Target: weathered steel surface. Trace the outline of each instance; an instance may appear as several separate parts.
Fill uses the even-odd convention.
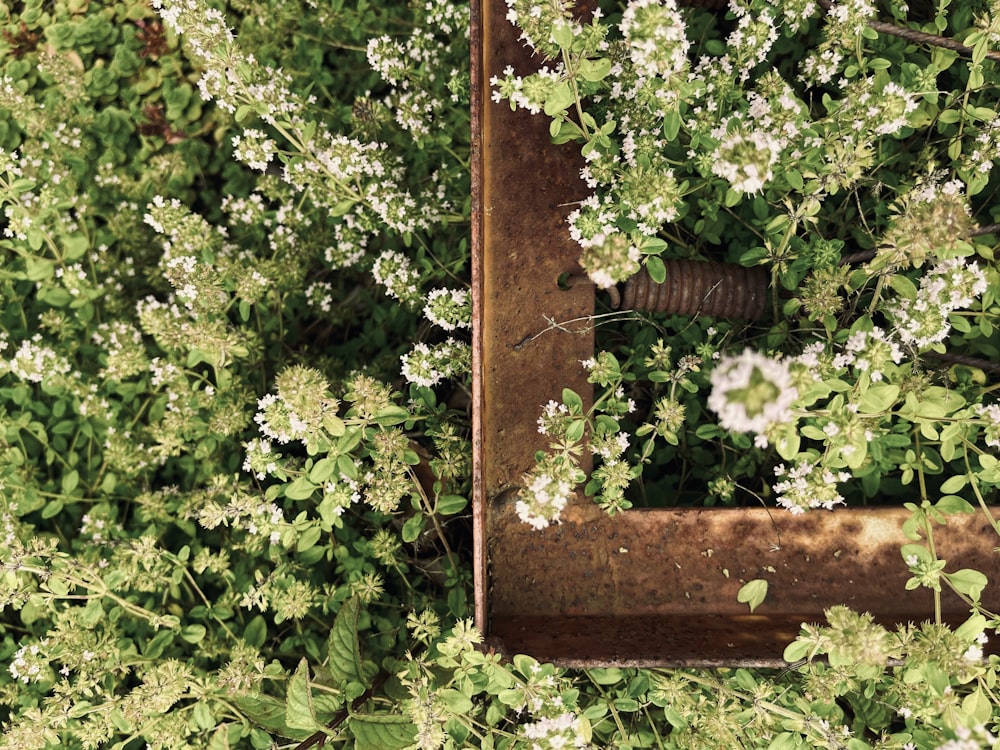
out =
[[[578,249],[567,234],[565,220],[574,203],[586,197],[586,188],[578,177],[581,161],[572,149],[552,149],[545,118],[533,117],[490,100],[488,79],[510,66],[526,75],[532,68],[530,53],[506,18],[506,5],[498,0],[474,8],[473,81],[474,175],[474,414],[478,557],[479,581],[485,578],[487,539],[503,538],[505,529],[494,524],[488,503],[520,482],[524,473],[534,465],[534,452],[547,446],[545,438],[537,433],[537,419],[545,402],[559,398],[563,386],[575,389],[587,399],[588,384],[579,362],[593,355],[593,336],[587,317],[593,310],[593,286],[584,282],[565,292],[557,287],[560,273],[577,271]],[[492,576],[515,584],[523,570],[518,567],[492,571]],[[476,613],[484,625],[487,604],[479,587]]]
[[[783,648],[798,633],[800,622],[823,622],[823,610],[838,603],[872,613],[885,623],[927,620],[934,610],[928,590],[904,591],[909,574],[898,550],[906,541],[900,529],[908,513],[902,507],[819,511],[795,517],[785,510],[749,509],[685,509],[634,511],[612,518],[573,519],[539,533],[512,523],[489,545],[493,570],[517,569],[523,577],[496,576],[491,592],[492,628],[502,636],[508,649],[563,663],[581,665],[603,663],[698,665],[735,664],[778,665]],[[991,552],[996,537],[985,518],[979,515],[955,516],[935,531],[935,544],[951,570],[972,566],[983,570],[992,582],[1000,579],[1000,559]],[[752,616],[735,597],[742,584],[758,577],[769,581],[768,597]],[[944,594],[944,611],[954,620],[964,619],[969,608],[951,593]],[[996,607],[996,592],[988,597]]]
[[[508,105],[490,102],[488,79],[509,65],[523,73],[530,71],[529,55],[506,18],[505,2],[494,0],[484,6],[473,1],[473,352],[474,508],[477,623],[501,648],[568,665],[780,665],[782,651],[804,621],[822,622],[824,609],[842,603],[887,623],[925,620],[933,613],[929,591],[905,592],[908,574],[899,552],[903,508],[818,511],[796,517],[781,509],[691,509],[631,511],[609,519],[582,496],[564,512],[564,523],[536,532],[518,521],[512,509],[518,483],[546,439],[535,431],[540,406],[569,386],[587,398],[590,391],[579,363],[593,354],[593,339],[585,320],[593,308],[593,286],[578,283],[569,291],[557,290],[557,275],[574,271],[577,252],[564,227],[569,205],[585,196],[572,149],[551,147],[545,118],[510,112]],[[954,517],[936,530],[935,543],[949,570],[967,567],[983,570],[993,582],[1000,581],[995,535],[981,515]],[[765,577],[771,586],[764,604],[752,615],[735,599],[742,582]],[[949,594],[944,599],[949,620],[963,620],[968,607]],[[1000,604],[994,583],[984,597],[996,611]]]

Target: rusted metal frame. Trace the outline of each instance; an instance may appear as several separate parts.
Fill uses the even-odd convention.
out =
[[[517,485],[534,462],[534,452],[546,446],[535,428],[540,405],[560,397],[562,387],[572,387],[586,397],[590,387],[578,363],[593,354],[593,336],[586,319],[593,308],[593,286],[581,282],[568,292],[557,289],[558,274],[574,266],[577,250],[565,231],[565,217],[583,194],[578,174],[582,161],[569,150],[551,149],[546,122],[489,101],[489,78],[509,65],[528,73],[531,57],[506,19],[506,5],[500,0],[483,5],[476,0],[472,3],[473,227],[473,403],[476,572],[480,584],[489,579],[488,554],[490,540],[504,536],[507,523],[490,510],[499,494]],[[487,629],[490,609],[483,585],[476,585],[476,615],[479,626]]]
[[[555,287],[558,274],[575,271],[576,248],[568,241],[564,220],[569,204],[586,196],[571,149],[551,147],[545,122],[490,101],[489,79],[509,65],[526,74],[533,64],[506,17],[503,0],[472,2],[473,334],[473,420],[476,622],[499,648],[568,666],[662,666],[781,665],[781,652],[804,622],[822,622],[824,608],[843,603],[888,624],[927,619],[933,611],[930,591],[905,592],[908,573],[899,554],[904,508],[851,509],[794,516],[778,508],[634,510],[609,519],[581,495],[567,508],[561,524],[536,532],[518,521],[512,507],[515,489],[546,441],[534,428],[541,405],[569,386],[588,399],[590,390],[578,361],[593,355],[593,335],[582,322],[593,310],[593,288],[579,283],[566,293]],[[1000,580],[995,534],[982,514],[953,517],[935,532],[936,549],[952,570],[967,567],[984,571],[993,583]],[[735,600],[740,585],[753,578],[766,578],[771,586],[765,603],[753,614]],[[968,607],[952,594],[944,595],[945,618],[955,623],[967,617]],[[987,604],[997,608],[1000,597],[988,588]]]

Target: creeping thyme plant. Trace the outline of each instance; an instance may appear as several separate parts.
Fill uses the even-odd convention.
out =
[[[881,747],[978,747],[994,734],[996,665],[981,660],[990,616],[980,612],[955,632],[932,622],[889,633],[864,616],[839,608],[789,646],[788,659],[828,657],[785,672],[591,669],[578,672],[492,652],[470,621],[468,342],[468,6],[432,0],[408,4],[297,0],[23,1],[0,6],[0,566],[0,748],[286,748]],[[558,114],[561,141],[585,137],[597,196],[582,206],[575,225],[595,277],[613,281],[664,251],[706,255],[739,216],[747,263],[764,258],[789,294],[775,303],[815,324],[815,342],[775,323],[752,351],[734,345],[741,330],[721,321],[712,332],[695,323],[666,344],[641,325],[625,358],[601,352],[586,366],[607,392],[590,415],[575,393],[548,407],[539,424],[568,445],[533,486],[556,500],[581,479],[571,446],[586,435],[604,460],[590,482],[616,508],[639,472],[624,425],[640,404],[650,415],[637,429],[646,459],[665,449],[724,447],[718,494],[732,493],[777,451],[788,464],[772,491],[794,499],[845,474],[950,494],[922,510],[922,529],[993,487],[1000,418],[977,369],[958,365],[950,379],[919,363],[948,344],[982,357],[991,354],[989,236],[973,236],[989,210],[971,197],[988,195],[992,149],[987,62],[921,51],[965,87],[943,95],[911,60],[902,94],[888,77],[904,47],[872,57],[875,39],[853,42],[866,9],[852,9],[822,34],[815,8],[790,8],[785,15],[819,39],[812,77],[833,65],[856,65],[846,84],[894,104],[907,129],[930,117],[937,129],[919,147],[953,152],[931,170],[891,130],[870,143],[819,118],[807,128],[801,86],[774,78],[747,107],[718,61],[689,77],[689,38],[719,58],[726,46],[710,17],[646,2],[624,10],[616,64],[635,58],[613,75],[637,89],[635,123],[663,106],[673,142],[726,154],[686,175],[653,133],[614,146],[618,128],[586,119],[609,108],[600,88],[612,72],[601,23],[575,52],[574,25],[558,33],[581,80]],[[948,573],[929,547],[905,547],[916,586],[952,584],[976,601],[983,584],[972,572]],[[940,7],[940,26],[986,49],[996,32],[976,27],[986,9]],[[711,85],[737,120],[712,136],[701,108]],[[852,271],[828,262],[846,241],[872,247],[884,252]],[[797,128],[814,131],[795,188],[786,172]],[[805,228],[831,226],[829,197],[859,236],[815,238]],[[768,37],[764,6],[733,15],[747,40]],[[734,69],[751,71],[759,41],[731,42]],[[851,106],[876,130],[889,122],[830,94],[829,111]],[[838,464],[831,457],[870,430],[876,439]],[[841,294],[859,323],[841,332]],[[635,369],[652,385],[646,398],[635,392]],[[913,429],[923,435],[912,456],[902,453]],[[787,341],[802,348],[780,359],[770,353]],[[674,75],[678,97],[656,83]],[[693,26],[651,25],[676,16]],[[789,212],[759,218],[787,199]],[[785,196],[763,192],[785,179]],[[948,312],[928,312],[944,296]]]

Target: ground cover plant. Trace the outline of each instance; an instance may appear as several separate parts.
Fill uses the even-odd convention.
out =
[[[561,670],[519,654],[507,661],[484,645],[470,618],[468,343],[469,91],[468,6],[436,1],[383,4],[266,0],[117,2],[27,0],[0,8],[0,201],[3,207],[0,328],[0,603],[0,748],[547,747],[977,747],[995,742],[997,660],[982,653],[997,618],[976,605],[986,580],[976,571],[953,571],[933,555],[932,530],[948,513],[968,510],[961,493],[988,494],[997,482],[990,387],[971,366],[927,385],[940,389],[905,413],[917,376],[876,333],[876,317],[844,335],[838,316],[792,295],[780,304],[806,315],[833,345],[885,348],[876,364],[843,363],[863,386],[811,386],[830,413],[890,431],[906,419],[927,442],[907,464],[926,496],[915,507],[915,543],[904,549],[917,586],[955,586],[970,602],[970,620],[955,631],[933,621],[888,633],[863,614],[837,607],[789,646],[787,671]],[[801,7],[797,23],[830,49],[850,48],[857,81],[905,67],[910,55],[930,56],[966,88],[942,107],[929,83],[898,96],[901,117],[929,116],[939,131],[926,145],[992,164],[992,8],[958,3],[909,21],[962,39],[973,54],[904,47],[875,59],[866,6]],[[755,138],[737,127],[704,142],[757,160],[762,183],[783,169],[790,189],[843,183],[842,213],[879,197],[853,187],[877,163],[887,212],[878,218],[902,248],[922,241],[912,222],[939,223],[942,211],[965,227],[989,213],[989,171],[929,173],[926,201],[904,175],[924,162],[892,142],[869,155],[854,141],[835,168],[816,155],[797,185],[785,153],[743,148]],[[556,22],[549,46],[573,71],[559,80],[554,135],[611,156],[616,128],[565,113],[601,105],[597,88],[574,94],[572,82],[599,85],[613,70],[601,39],[639,51],[631,74],[669,80],[639,30],[683,34],[715,55],[744,48],[698,13],[638,1],[619,9],[621,40],[601,25],[567,24],[561,5],[515,6],[514,17]],[[991,290],[975,291],[980,273],[993,278],[991,240],[957,236],[923,248],[922,264],[844,276],[844,294],[869,300],[896,294],[901,316],[918,308],[926,276],[949,261],[974,283],[949,310],[947,325],[972,355],[994,355]],[[716,387],[705,411],[685,415],[706,440],[749,441],[748,428],[804,465],[787,425],[772,434],[774,360],[740,352],[714,365],[715,381],[749,362],[750,387]],[[748,238],[770,206],[761,186],[730,170],[709,178],[697,229],[684,225],[683,206],[652,206],[644,251],[652,273],[666,245],[657,232],[691,232],[712,240],[732,209]],[[568,439],[619,444],[616,416],[628,413],[625,366],[602,354],[591,365],[594,382],[610,388],[599,413],[582,419],[571,393],[545,424]],[[629,355],[670,404],[707,389],[692,361],[675,358],[684,345],[727,351],[732,328],[710,332],[699,323],[691,335]],[[780,252],[744,250],[736,260],[766,263],[776,284],[794,293],[820,250],[801,247],[795,229],[821,213],[805,209],[764,232],[788,237]],[[765,34],[777,10],[734,6],[728,23]],[[659,194],[688,191],[642,161],[629,184],[638,191],[653,177]],[[645,433],[681,443],[675,406]],[[618,216],[612,249],[630,247],[639,219]],[[613,509],[614,464],[610,449],[596,481]],[[829,414],[799,438],[823,446]],[[791,331],[767,331],[769,348],[800,341]],[[932,478],[967,455],[970,463],[937,486]],[[823,37],[824,17],[838,21],[843,39]],[[685,119],[667,117],[673,137],[692,129]]]

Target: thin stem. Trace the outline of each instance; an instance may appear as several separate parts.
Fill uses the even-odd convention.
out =
[[[1000,536],[1000,525],[991,512],[979,488],[979,484],[975,474],[972,470],[969,460],[968,449],[967,445],[964,454],[964,462],[967,472],[968,478],[981,509],[988,519],[995,532]]]

